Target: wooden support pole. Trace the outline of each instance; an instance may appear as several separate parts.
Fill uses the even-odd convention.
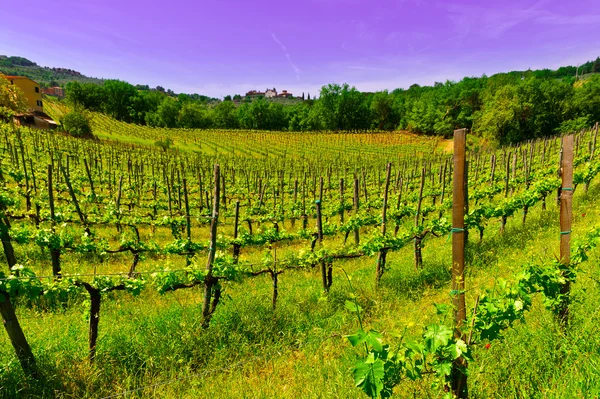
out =
[[[55,207],[53,189],[53,170],[52,165],[48,165],[47,171],[48,171],[47,179],[48,191],[48,196],[50,209],[51,223],[52,233],[55,233],[56,220],[55,215]],[[53,276],[56,278],[60,278],[61,273],[60,258],[60,248],[50,248],[51,261],[52,265]]]
[[[321,200],[316,200],[315,203],[316,207],[317,227],[317,236],[319,245],[322,246],[323,237],[322,216],[322,207]],[[327,276],[327,268],[325,260],[321,260],[321,269],[323,289],[326,294],[329,290],[329,286]],[[321,183],[323,180],[321,177]]]
[[[562,186],[560,202],[560,261],[563,267],[563,275],[566,281],[561,285],[560,293],[564,296],[559,311],[559,316],[563,325],[567,325],[569,317],[570,285],[569,273],[570,255],[570,244],[572,217],[573,176],[573,135],[563,137],[562,176]]]
[[[237,240],[238,236],[239,224],[239,215],[240,201],[238,200],[235,204],[235,208],[234,229],[234,240]],[[233,255],[234,261],[236,264],[239,260],[240,250],[241,247],[239,243],[235,242],[234,241],[233,248]]]
[[[188,195],[187,183],[187,179],[183,178],[184,201],[185,203],[186,225],[187,240],[191,242],[191,222],[190,209]]]
[[[340,224],[343,224],[345,220],[344,219],[345,210],[344,191],[344,179],[340,178],[339,184],[340,196]]]
[[[357,216],[359,212],[359,181],[357,177],[355,177],[354,180],[354,200],[353,204],[354,210],[354,216]],[[355,245],[359,245],[360,241],[359,229],[358,227],[354,229],[354,233]]]
[[[461,328],[466,321],[465,286],[464,260],[465,256],[464,224],[465,208],[465,186],[464,182],[466,129],[454,130],[454,163],[452,217],[452,294],[454,311],[455,331],[455,338],[464,340],[464,335]],[[451,376],[452,380],[451,385],[454,396],[458,398],[468,398],[466,369],[467,364],[461,357],[454,362]]]
[[[217,281],[212,274],[213,267],[216,251],[217,230],[219,211],[220,189],[220,167],[218,164],[214,166],[214,180],[213,203],[210,237],[210,243],[206,268],[207,274],[204,280],[203,315],[203,328],[208,328],[212,314],[213,314],[219,301],[221,291]]]
[[[424,186],[425,182],[425,169],[423,166],[421,173],[421,180],[418,199],[417,202],[417,208],[415,216],[415,227],[417,227],[421,224],[420,217],[423,195]],[[422,245],[421,247],[422,239],[421,235],[414,238],[414,246],[415,266],[415,270],[418,271],[422,266]]]
[[[385,236],[386,232],[387,207],[388,199],[388,194],[390,182],[391,174],[391,163],[388,162],[386,170],[386,179],[384,188],[383,205],[382,211],[381,232],[382,236]],[[387,249],[381,249],[378,256],[376,275],[376,283],[379,284],[382,276],[385,270],[386,259],[387,253]]]

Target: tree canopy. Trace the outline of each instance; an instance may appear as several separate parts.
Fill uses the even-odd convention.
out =
[[[600,120],[600,75],[592,74],[600,68],[600,58],[579,67],[564,67],[554,70],[516,71],[481,77],[467,77],[459,81],[436,82],[433,86],[412,85],[408,89],[363,93],[348,84],[329,84],[322,87],[318,98],[286,104],[263,98],[249,99],[237,95],[225,97],[224,101],[216,102],[205,96],[181,94],[177,95],[160,87],[148,91],[146,86],[134,86],[118,80],[107,80],[101,85],[73,82],[67,85],[67,101],[94,111],[104,112],[122,121],[161,127],[248,129],[304,131],[324,130],[333,131],[402,130],[423,134],[449,136],[455,128],[468,128],[488,139],[500,143],[509,143],[550,134]],[[583,77],[575,81],[575,73]]]

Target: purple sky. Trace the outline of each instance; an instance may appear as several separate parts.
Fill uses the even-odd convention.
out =
[[[217,97],[274,86],[280,91],[285,88],[298,95],[304,92],[317,93],[322,84],[347,82],[365,91],[406,87],[413,83],[430,84],[434,82],[518,69],[554,67],[581,63],[600,56],[600,0],[557,1],[501,0],[420,1],[402,0],[198,0],[143,1],[135,0],[26,0],[8,8],[8,15],[0,25],[0,54],[25,56],[41,65],[71,68],[90,76],[121,79],[136,84],[160,85],[178,92],[196,92]]]

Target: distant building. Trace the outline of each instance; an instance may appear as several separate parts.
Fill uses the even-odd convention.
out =
[[[3,78],[7,79],[10,83],[20,88],[24,95],[27,101],[29,111],[36,111],[43,112],[42,92],[38,83],[24,76],[20,76],[0,75]]]
[[[255,90],[252,90],[248,92],[247,91],[246,96],[249,97],[254,98],[261,97],[265,97],[265,93],[264,92],[260,92]]]
[[[42,90],[43,94],[59,97],[61,98],[64,97],[64,89],[58,86],[54,86],[56,87],[44,88]]]
[[[284,90],[280,93],[277,92],[275,88],[267,89],[263,92],[252,90],[246,93],[246,97],[253,98],[263,97],[271,99],[278,98],[294,98],[293,93]],[[302,97],[297,97],[300,99]]]
[[[287,91],[288,90],[283,90],[279,95],[278,93],[277,97],[284,98],[289,98],[293,97],[293,95],[292,93]]]
[[[267,89],[265,92],[265,97],[268,98],[272,98],[277,97],[277,92],[275,88],[271,89]]]

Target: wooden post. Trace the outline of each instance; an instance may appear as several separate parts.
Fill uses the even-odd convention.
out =
[[[511,170],[511,182],[514,182],[516,172],[517,158],[517,153],[516,150],[513,156]],[[514,191],[514,187],[511,187],[510,191],[510,195],[512,195]]]
[[[95,198],[96,197],[94,187],[93,181],[90,169],[87,162],[86,158],[84,156],[84,164],[86,172],[90,185],[90,190],[93,198]]]
[[[79,218],[87,234],[91,236],[91,232],[88,225],[86,216],[82,212],[78,202],[77,198],[73,189],[68,175],[64,168],[60,167],[63,174],[66,184],[74,205]]]
[[[34,356],[18,320],[9,296],[0,292],[0,314],[2,318],[3,324],[18,359],[25,373],[29,376],[37,379],[39,375]],[[9,271],[16,265],[16,260],[11,240],[8,233],[10,225],[4,213],[6,209],[4,205],[0,203],[0,236]]]
[[[365,198],[365,204],[370,210],[368,199],[367,184],[365,168],[362,168],[363,187],[364,194]]]
[[[353,202],[354,210],[354,216],[358,215],[359,211],[359,181],[357,177],[355,177],[354,180],[354,204]],[[359,245],[360,241],[359,232],[359,228],[357,227],[354,231],[355,245]]]
[[[469,171],[469,161],[465,160],[464,173],[464,214],[467,215],[469,214],[469,193],[468,189]],[[467,227],[465,230],[464,228],[464,235],[465,247],[468,245],[469,231]]]
[[[47,177],[48,189],[48,194],[50,210],[52,232],[54,235],[55,231],[56,220],[55,217],[55,207],[53,191],[53,172],[52,165],[48,165],[48,173]],[[60,260],[60,248],[49,248],[51,257],[53,275],[57,278],[60,278],[61,271]]]
[[[234,239],[235,241],[238,237],[239,221],[239,211],[240,203],[238,199],[235,204],[235,209],[234,230]],[[234,263],[238,263],[240,252],[240,244],[236,242],[233,245],[233,253]]]
[[[316,200],[315,202],[316,206],[317,228],[318,242],[321,247],[322,245],[323,238],[322,219],[322,215],[321,200]],[[323,289],[326,294],[329,290],[329,287],[327,277],[327,269],[325,260],[321,260],[321,268]],[[321,177],[321,183],[324,181]]]
[[[563,150],[562,145],[559,151],[559,160],[558,177],[561,178],[562,176],[562,171],[563,155],[564,148]],[[557,190],[557,195],[556,199],[557,203],[557,206],[560,206],[562,190],[560,186]]]
[[[418,227],[420,224],[420,214],[423,196],[423,192],[425,180],[425,169],[423,166],[421,174],[421,180],[418,199],[417,202],[417,208],[415,216],[415,227]],[[414,246],[415,266],[415,270],[418,271],[422,266],[422,248],[421,246],[422,238],[420,235],[414,238]]]
[[[183,182],[184,198],[185,204],[186,224],[187,240],[191,242],[191,220],[189,203],[188,196],[187,183],[187,179],[183,177]]]
[[[491,157],[491,169],[490,186],[493,187],[495,178],[496,160],[496,156],[494,153]]]
[[[569,315],[570,289],[570,281],[568,275],[568,270],[570,262],[570,240],[571,234],[572,212],[573,180],[573,135],[563,137],[562,178],[562,185],[560,205],[560,261],[563,266],[563,275],[566,281],[562,285],[560,291],[564,298],[559,309],[559,316],[561,321],[564,325],[568,324]]]
[[[386,170],[386,179],[384,189],[384,193],[382,213],[381,232],[382,236],[385,236],[386,232],[387,205],[388,199],[388,192],[390,183],[391,173],[391,163],[388,163]],[[382,276],[385,270],[387,250],[386,248],[382,248],[379,253],[377,264],[376,277],[376,283],[379,284]]]
[[[465,172],[465,155],[466,129],[454,130],[454,159],[452,232],[452,294],[454,310],[455,328],[455,338],[465,340],[461,329],[466,320],[465,287],[464,274],[465,244],[464,238],[465,186],[464,180]],[[458,398],[468,398],[466,369],[467,364],[461,357],[454,362],[451,376],[452,380],[451,386],[454,396]]]
[[[599,124],[597,121],[595,125],[593,140],[592,141],[592,145],[590,153],[590,161],[592,160],[595,152],[597,138],[599,126]]]
[[[440,204],[440,208],[444,201],[445,195],[446,179],[446,175],[448,163],[448,159],[446,158],[443,169],[442,187],[441,192]],[[443,213],[443,209],[440,209],[439,214],[439,218],[441,218]]]
[[[508,196],[509,190],[509,173],[510,169],[509,158],[510,160],[512,154],[510,153],[509,152],[508,156],[505,161],[505,198],[509,197]]]
[[[206,329],[209,325],[211,317],[215,310],[220,298],[221,291],[217,281],[212,274],[213,264],[215,258],[216,250],[217,228],[219,211],[220,189],[220,167],[218,164],[214,166],[214,179],[213,206],[210,235],[210,243],[206,268],[207,274],[204,280],[203,315],[203,320],[202,327]]]
[[[344,223],[345,204],[344,199],[344,179],[340,178],[339,186],[340,192],[340,224]]]

